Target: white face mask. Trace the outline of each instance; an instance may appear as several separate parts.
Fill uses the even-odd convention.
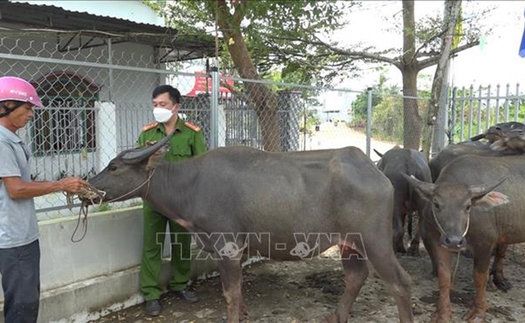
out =
[[[154,117],[156,121],[162,123],[166,122],[172,117],[173,113],[172,111],[167,109],[161,108],[154,108],[153,111]]]

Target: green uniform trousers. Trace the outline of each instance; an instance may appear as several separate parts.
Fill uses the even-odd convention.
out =
[[[160,285],[160,277],[162,262],[162,256],[166,234],[166,224],[169,223],[171,242],[171,268],[172,276],[169,282],[169,287],[173,290],[183,290],[186,286],[190,278],[191,270],[191,234],[183,227],[177,223],[168,219],[161,214],[154,211],[150,203],[144,201],[143,211],[144,227],[144,242],[140,275],[141,290],[146,301],[159,299],[162,294],[163,289]]]

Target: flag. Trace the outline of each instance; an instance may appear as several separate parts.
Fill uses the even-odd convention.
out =
[[[479,39],[479,47],[481,52],[483,52],[484,49],[487,42],[487,36],[485,35],[481,35]]]
[[[524,29],[519,50],[519,56],[524,57],[525,57],[525,29]],[[525,16],[525,11],[524,14]]]

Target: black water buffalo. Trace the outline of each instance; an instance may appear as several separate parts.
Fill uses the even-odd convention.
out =
[[[162,147],[170,137],[166,137],[152,146],[124,151],[111,161],[107,167],[89,181],[95,187],[106,192],[103,201],[123,200],[139,196],[150,202],[161,213],[183,224],[197,237],[203,248],[216,257],[226,301],[229,322],[238,322],[243,314],[241,289],[242,277],[240,251],[249,252],[253,251],[273,259],[297,260],[318,254],[332,245],[339,244],[346,283],[345,290],[336,312],[325,318],[331,322],[346,322],[353,303],[368,274],[367,258],[393,294],[398,307],[400,322],[412,322],[410,278],[397,261],[392,246],[392,220],[393,188],[389,181],[359,149],[351,147],[341,149],[302,152],[270,153],[246,147],[229,147],[215,149],[195,158],[175,164],[161,162]]]
[[[422,181],[431,182],[431,174],[427,162],[421,153],[417,150],[395,147],[383,154],[374,149],[374,151],[382,158],[378,161],[377,166],[391,182],[394,188],[393,232],[393,246],[395,252],[406,253],[403,239],[404,235],[405,220],[408,215],[414,212],[421,213],[426,203],[415,191],[413,187],[409,185],[407,181],[400,173],[411,175]],[[419,229],[414,235],[410,226],[409,231],[412,235],[412,240],[407,254],[414,256],[419,255]]]
[[[467,142],[469,141],[456,144],[449,144],[428,162],[432,177],[432,181],[435,181],[438,177],[442,169],[450,162],[459,157],[467,155],[490,156],[500,156],[505,155],[505,153],[491,148],[491,144],[484,142]]]
[[[433,250],[438,264],[438,272],[440,291],[440,296],[434,319],[443,322],[450,320],[451,312],[449,295],[451,274],[450,261],[450,251],[459,250],[467,244],[472,253],[474,262],[474,281],[476,292],[472,310],[465,316],[471,322],[482,322],[487,310],[486,291],[491,254],[496,247],[525,242],[525,215],[523,211],[523,193],[525,189],[525,165],[523,156],[484,157],[467,155],[454,160],[445,167],[434,184],[425,183],[413,178],[407,178],[429,202],[427,206],[430,210],[426,223],[429,233],[427,242]],[[493,191],[497,187],[497,192]]]
[[[507,134],[514,130],[519,129],[525,129],[525,124],[518,122],[506,122],[502,123],[496,124],[488,128],[486,132],[482,134],[470,138],[471,141],[475,141],[483,139],[486,139],[489,143],[493,143],[507,136]]]
[[[506,136],[498,140],[491,144],[490,148],[493,150],[505,152],[509,152],[517,154],[523,154],[525,151],[525,129],[515,129],[510,131]]]

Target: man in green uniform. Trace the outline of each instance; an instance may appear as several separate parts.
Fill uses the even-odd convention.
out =
[[[168,289],[189,302],[195,302],[199,300],[192,292],[187,290],[186,286],[190,278],[191,256],[191,235],[180,225],[155,211],[150,203],[144,201],[143,209],[144,223],[144,243],[142,257],[140,277],[141,289],[146,302],[145,309],[146,313],[153,316],[159,315],[162,309],[159,299],[162,293],[159,279],[161,270],[163,245],[166,229],[166,225],[168,222],[171,239],[171,259],[172,277],[169,282]],[[142,147],[152,142],[156,142],[167,135],[176,132],[169,143],[169,150],[165,155],[165,160],[174,163],[203,153],[207,150],[204,137],[199,127],[189,122],[185,122],[178,117],[181,93],[170,85],[162,85],[153,90],[153,112],[156,122],[143,127],[138,139],[138,145]],[[178,235],[176,233],[187,233]]]

